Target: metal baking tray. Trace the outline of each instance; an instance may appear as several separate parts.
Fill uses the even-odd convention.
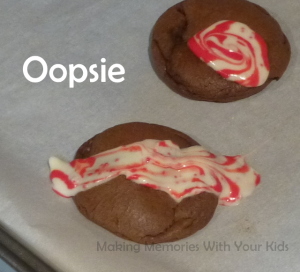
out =
[[[56,272],[52,268],[24,246],[14,238],[9,233],[4,227],[0,225],[0,258],[4,260],[8,264],[17,271],[24,272]]]

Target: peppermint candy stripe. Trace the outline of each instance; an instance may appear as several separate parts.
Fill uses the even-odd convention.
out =
[[[188,46],[194,54],[225,78],[230,81],[234,81],[246,87],[255,87],[263,85],[267,80],[269,73],[269,68],[268,51],[267,46],[264,40],[260,35],[256,33],[246,25],[242,23],[233,21],[220,21],[199,32],[188,41]]]
[[[69,163],[53,157],[49,161],[51,171],[50,178],[52,180],[53,190],[60,195],[66,197],[73,196],[79,192],[83,191],[104,183],[120,175],[125,175],[127,179],[142,185],[166,192],[177,202],[181,201],[183,198],[195,195],[205,191],[216,194],[219,198],[219,204],[226,205],[232,205],[237,204],[241,198],[249,195],[260,182],[260,176],[247,164],[242,156],[217,156],[211,153],[200,146],[195,146],[182,149],[170,141],[147,140],[129,145],[116,148],[96,155],[86,159],[78,159]]]

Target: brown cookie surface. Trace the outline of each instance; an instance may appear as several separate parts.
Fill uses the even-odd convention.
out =
[[[278,80],[283,74],[289,62],[291,52],[289,43],[276,20],[263,8],[253,3],[243,0],[185,0],[168,9],[157,21],[152,32],[150,52],[153,67],[159,77],[163,81],[174,91],[183,96],[191,99],[218,102],[228,102],[237,100],[248,97],[261,91],[273,80]],[[267,80],[262,86],[256,87],[246,87],[234,82],[225,79],[197,57],[192,52],[188,47],[187,42],[193,35],[215,23],[223,20],[230,20],[240,22],[245,24],[261,36],[267,44],[270,67],[270,72]]]
[[[207,225],[214,213],[219,199],[213,194],[204,192],[194,196],[186,198],[177,204],[167,193],[147,187],[126,179],[125,176],[119,176],[110,181],[83,192],[78,193],[73,199],[79,210],[85,217],[115,234],[123,238],[140,243],[149,244],[169,242],[184,238],[194,233]],[[107,150],[147,139],[167,140],[171,140],[182,148],[199,144],[185,134],[173,129],[159,125],[135,122],[119,125],[111,128],[95,136],[82,145],[77,152],[75,158],[85,158]]]

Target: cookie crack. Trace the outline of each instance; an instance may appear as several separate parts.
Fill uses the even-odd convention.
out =
[[[168,68],[169,64],[169,58],[168,58],[164,55],[162,50],[160,46],[158,41],[157,40],[153,40],[154,43],[156,47],[159,52],[160,55],[163,60],[164,64],[164,76],[168,78],[171,82],[181,89],[182,91],[187,93],[184,86],[180,81],[176,80],[175,76],[174,76],[170,73]]]
[[[184,19],[183,23],[176,29],[176,33],[174,33],[174,34],[176,41],[182,42],[184,41],[183,36],[184,38],[187,29],[188,23],[187,16],[184,9],[182,4],[177,7],[176,11],[182,15]]]
[[[167,227],[163,230],[155,235],[146,235],[142,237],[142,240],[146,242],[146,243],[151,241],[151,239],[156,238],[166,235],[168,235],[168,233],[172,227],[174,227],[177,223],[181,221],[185,221],[189,220],[188,224],[184,225],[186,226],[181,226],[181,231],[185,229],[187,229],[194,224],[195,219],[193,219],[189,217],[180,218],[176,220],[176,211],[178,207],[179,206],[174,206],[176,207],[172,208],[173,212],[173,219],[169,226]],[[172,239],[168,239],[168,236],[164,241],[164,238],[162,237],[163,241],[160,242],[170,242],[174,240]]]
[[[176,207],[174,207],[173,209],[172,207],[173,214],[173,218],[171,223],[163,230],[154,235],[148,235],[142,236],[142,239],[150,238],[154,238],[160,235],[165,233],[173,226],[176,221],[175,220]]]

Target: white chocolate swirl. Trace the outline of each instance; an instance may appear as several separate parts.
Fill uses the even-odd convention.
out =
[[[50,179],[52,180],[53,190],[64,197],[68,197],[73,196],[79,192],[86,190],[110,180],[120,175],[125,175],[128,180],[168,193],[176,202],[180,202],[183,198],[195,195],[205,191],[218,195],[220,204],[225,205],[233,205],[237,204],[241,198],[250,195],[260,180],[260,176],[250,167],[246,163],[242,156],[217,156],[211,153],[200,146],[195,146],[182,149],[170,141],[144,140],[144,141],[116,148],[96,155],[86,159],[77,159],[69,163],[60,160],[60,159],[52,157],[49,161],[51,172]]]
[[[262,37],[243,23],[231,21],[220,21],[199,32],[188,41],[188,44],[193,53],[221,75],[228,80],[236,82],[244,86],[251,87],[255,87],[263,85],[267,80],[269,73],[269,66],[267,45]]]

